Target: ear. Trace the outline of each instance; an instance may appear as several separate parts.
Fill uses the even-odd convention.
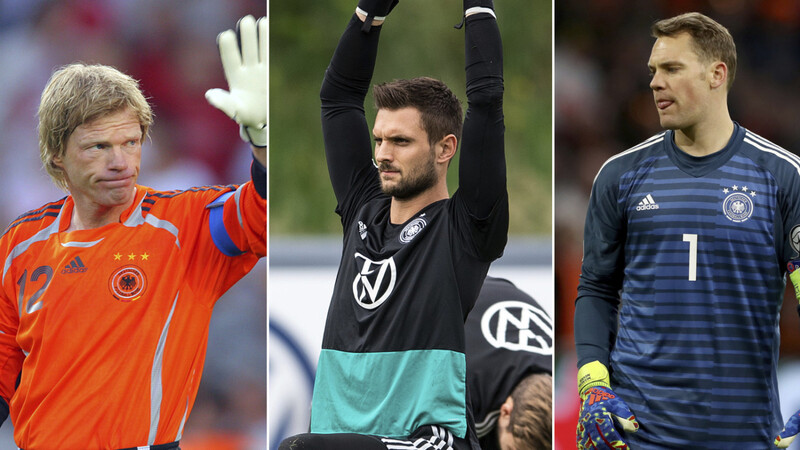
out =
[[[504,403],[501,406],[500,410],[501,416],[510,416],[514,404],[512,396],[508,396]]]
[[[63,170],[63,159],[59,156],[54,156],[51,161],[51,165],[55,167]]]
[[[436,144],[436,162],[446,164],[455,156],[457,148],[457,139],[454,134],[449,134],[446,136]]]
[[[709,67],[710,73],[710,85],[711,89],[715,89],[726,86],[727,82],[728,69],[726,64],[721,61],[716,61]]]

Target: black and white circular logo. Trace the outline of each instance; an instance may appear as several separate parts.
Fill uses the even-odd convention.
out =
[[[402,243],[408,243],[422,231],[427,224],[427,222],[421,217],[415,219],[406,225],[403,229],[401,233],[399,238]]]
[[[747,194],[735,192],[727,196],[723,202],[723,211],[727,218],[732,221],[738,223],[744,222],[750,218],[753,212],[753,202]]]
[[[799,254],[800,254],[800,225],[795,225],[792,229],[790,235],[790,240],[791,240],[790,244],[793,250]]]

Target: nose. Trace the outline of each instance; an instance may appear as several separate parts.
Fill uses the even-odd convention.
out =
[[[108,154],[108,165],[110,169],[115,170],[123,170],[127,168],[127,161],[124,150],[119,146],[115,145],[110,148]]]
[[[650,83],[649,85],[652,90],[658,90],[663,89],[663,77],[659,74],[658,70],[652,74]]]
[[[384,141],[376,142],[375,151],[375,157],[376,161],[384,161],[391,162],[393,159],[390,142]]]

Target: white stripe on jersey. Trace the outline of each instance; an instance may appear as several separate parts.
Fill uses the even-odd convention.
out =
[[[500,414],[500,410],[489,412],[486,417],[482,422],[475,424],[476,433],[479,438],[481,438],[489,433],[495,426],[498,418]]]
[[[593,185],[600,173],[607,164],[612,161],[620,157],[651,146],[659,142],[663,141],[666,132],[662,132],[649,138],[641,143],[629,149],[615,155],[606,160],[597,173],[593,181]]]
[[[788,162],[797,170],[798,174],[800,174],[800,163],[789,157],[778,148],[769,148],[762,145],[747,137],[744,137],[744,142],[748,143],[754,147],[764,152],[771,153]]]
[[[747,129],[745,140],[755,146],[754,143],[746,138],[751,138],[766,147],[768,147],[778,151],[785,157],[791,159],[800,164],[800,156],[797,155],[762,137],[748,130]],[[757,148],[761,149],[761,147],[756,146]]]
[[[451,432],[444,428],[431,425],[432,436],[427,439],[420,438],[413,442],[406,440],[401,440],[389,438],[381,438],[381,441],[386,445],[388,450],[452,450],[453,440],[453,436]]]

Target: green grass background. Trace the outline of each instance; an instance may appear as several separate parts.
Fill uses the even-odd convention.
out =
[[[270,235],[303,235],[336,234],[341,232],[339,217],[334,213],[335,201],[329,182],[322,143],[318,94],[323,74],[340,36],[358,2],[353,0],[329,1],[296,0],[270,3],[270,145],[269,149]],[[495,5],[504,46],[506,150],[511,217],[510,231],[511,235],[549,236],[551,232],[552,62],[551,3],[538,0],[496,0]],[[393,79],[429,76],[441,79],[458,95],[466,108],[463,31],[452,28],[461,20],[462,5],[460,0],[401,0],[384,25],[373,84]],[[457,187],[457,169],[453,164],[448,179],[451,195]],[[368,124],[372,126],[375,114],[370,93],[366,101]]]

